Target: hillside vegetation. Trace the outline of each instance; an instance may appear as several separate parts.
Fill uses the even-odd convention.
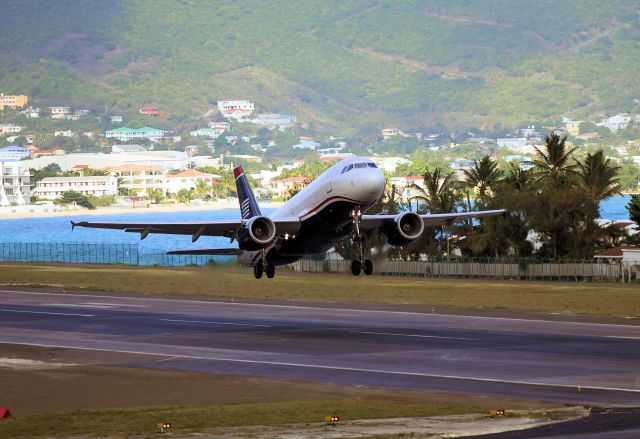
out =
[[[370,127],[380,123],[421,126],[442,122],[448,126],[502,122],[507,124],[554,116],[558,113],[595,110],[629,110],[640,95],[639,71],[640,47],[640,4],[631,0],[537,1],[491,0],[480,2],[441,0],[396,2],[391,0],[235,2],[231,1],[199,2],[194,0],[60,1],[7,0],[0,16],[0,48],[4,57],[0,67],[0,92],[26,93],[46,102],[80,103],[120,111],[134,110],[149,101],[164,107],[179,119],[211,109],[218,99],[239,96],[254,99],[261,111],[276,110],[295,114],[320,126]]]

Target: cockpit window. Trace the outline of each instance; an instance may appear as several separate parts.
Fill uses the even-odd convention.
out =
[[[377,168],[377,165],[375,163],[371,162],[367,162],[368,167],[375,168]]]
[[[367,166],[367,164],[365,163],[358,163],[354,164],[354,167],[357,168],[366,168]]]
[[[359,162],[361,163],[350,164],[346,166],[342,169],[341,174],[343,174],[355,168],[365,168],[369,167],[373,168],[377,168],[376,164],[375,163],[367,162]]]

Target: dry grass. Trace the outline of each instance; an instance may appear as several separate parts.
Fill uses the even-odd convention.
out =
[[[463,309],[508,309],[545,312],[556,312],[615,317],[640,317],[640,288],[636,285],[608,283],[585,283],[467,280],[400,278],[376,276],[356,278],[346,274],[311,274],[280,271],[274,279],[255,280],[249,269],[227,268],[182,268],[178,269],[127,267],[0,265],[0,283],[43,286],[52,285],[73,289],[182,296],[201,296],[243,299],[258,299],[424,305]]]

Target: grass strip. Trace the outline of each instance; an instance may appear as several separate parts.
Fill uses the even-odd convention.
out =
[[[424,305],[463,309],[508,309],[539,312],[553,312],[615,317],[640,317],[640,289],[637,284],[503,281],[402,278],[395,278],[379,276],[359,277],[336,273],[318,274],[279,271],[275,279],[255,280],[249,270],[232,267],[204,268],[179,268],[66,266],[18,265],[0,265],[0,283],[37,286],[61,286],[70,289],[131,293],[147,293],[161,295],[218,297],[242,299],[258,299]]]

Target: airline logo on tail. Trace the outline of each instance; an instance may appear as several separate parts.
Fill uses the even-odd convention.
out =
[[[242,219],[248,219],[257,216],[261,216],[261,213],[248,180],[241,165],[234,168],[234,174],[241,211]]]

